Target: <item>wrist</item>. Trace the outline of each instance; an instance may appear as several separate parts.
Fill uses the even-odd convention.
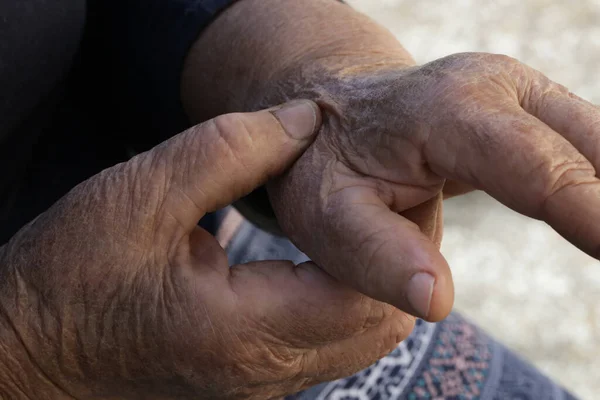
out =
[[[182,100],[188,114],[193,121],[197,122],[228,112],[255,110],[260,107],[275,105],[303,95],[311,97],[309,91],[300,90],[299,84],[311,83],[320,84],[319,80],[335,75],[348,75],[364,73],[383,68],[414,65],[413,59],[391,33],[364,15],[335,0],[308,0],[301,2],[288,2],[280,0],[246,0],[235,3],[205,30],[188,55],[182,77]],[[319,89],[327,89],[324,84]]]
[[[361,95],[366,95],[369,90],[375,88],[380,77],[392,74],[396,76],[413,67],[414,63],[401,59],[389,57],[366,56],[353,58],[333,54],[321,59],[309,60],[300,64],[278,72],[265,84],[259,85],[245,97],[243,107],[251,111],[263,109],[296,99],[310,99],[320,105],[324,112],[330,116],[344,113],[344,109],[352,103],[360,100]],[[328,118],[324,125],[331,121]]]

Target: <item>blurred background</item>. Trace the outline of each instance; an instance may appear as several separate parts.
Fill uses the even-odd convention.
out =
[[[600,264],[570,245],[545,224],[519,216],[483,194],[476,193],[448,201],[445,210],[445,234],[442,249],[452,268],[456,287],[456,309],[520,354],[581,398],[587,400],[600,399]],[[600,105],[600,0],[579,0],[572,2],[553,0],[498,0],[490,1],[468,0],[348,0],[351,5],[371,16],[391,30],[421,64],[452,53],[468,51],[479,51],[508,54],[534,67],[588,100]]]

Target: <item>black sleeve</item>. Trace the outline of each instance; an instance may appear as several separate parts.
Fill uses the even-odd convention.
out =
[[[0,145],[15,129],[19,129],[25,119],[49,97],[53,94],[60,81],[66,77],[80,42],[84,21],[85,0],[58,0],[54,1],[34,0],[22,1],[0,0]]]
[[[202,30],[221,12],[238,0],[88,0],[88,15],[83,50],[84,79],[82,85],[86,91],[101,94],[99,107],[104,109],[103,115],[119,115],[121,120],[135,120],[138,124],[144,122],[152,131],[159,132],[159,136],[148,144],[154,144],[169,135],[176,134],[190,125],[184,113],[180,98],[180,84],[184,58]]]
[[[185,56],[200,33],[219,13],[237,0],[88,0],[88,21],[83,45],[82,84],[86,91],[99,94],[97,107],[104,109],[103,115],[113,116],[123,122],[134,121],[151,130],[147,136],[156,136],[146,144],[151,145],[188,127],[188,121],[184,114],[180,98],[180,80]]]

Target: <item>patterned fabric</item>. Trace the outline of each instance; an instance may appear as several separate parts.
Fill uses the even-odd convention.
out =
[[[422,400],[440,400],[444,399],[459,400],[481,399],[486,400],[568,400],[576,399],[504,347],[490,338],[479,329],[456,313],[452,313],[444,322],[432,324],[419,320],[411,336],[390,354],[370,367],[351,377],[324,384],[287,398],[289,400],[323,400],[327,399],[346,400]]]
[[[288,400],[505,400],[571,400],[575,398],[539,372],[532,366],[504,347],[457,313],[452,313],[445,321],[435,324],[419,320],[412,334],[391,353],[370,367],[352,376],[320,385],[286,398]],[[276,237],[262,231],[245,221],[239,228],[229,243],[227,250],[232,264],[271,259],[287,259],[299,263],[309,259],[284,238]]]

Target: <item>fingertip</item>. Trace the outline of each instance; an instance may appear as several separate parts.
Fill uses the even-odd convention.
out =
[[[429,268],[415,273],[409,280],[405,291],[406,297],[406,304],[412,309],[406,311],[415,316],[430,322],[437,322],[442,320],[448,316],[452,309],[454,298],[454,289],[451,274],[445,259],[440,255],[439,259]]]
[[[451,275],[444,275],[446,274],[437,276],[435,284],[433,288],[429,311],[427,315],[423,319],[430,322],[438,322],[446,318],[451,313],[454,302],[454,287]]]

